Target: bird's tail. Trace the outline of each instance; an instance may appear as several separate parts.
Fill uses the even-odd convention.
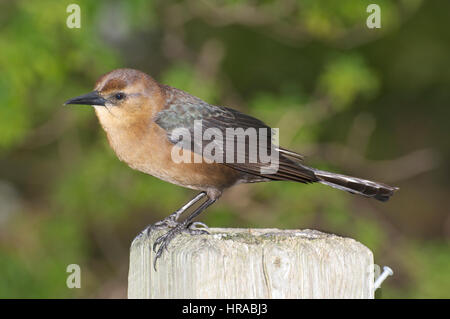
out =
[[[319,170],[314,169],[314,172],[318,179],[318,182],[339,189],[344,190],[351,193],[358,194],[368,197],[374,198],[381,201],[386,201],[400,188],[396,187],[392,187],[384,184],[363,179]]]

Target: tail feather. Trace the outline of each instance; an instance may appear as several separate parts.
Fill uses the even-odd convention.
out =
[[[359,194],[368,197],[374,198],[381,201],[386,201],[400,188],[396,187],[392,187],[384,184],[363,179],[319,170],[313,170],[318,179],[320,183],[355,194]]]

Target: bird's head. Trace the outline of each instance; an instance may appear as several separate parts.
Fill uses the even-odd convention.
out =
[[[123,124],[127,125],[136,121],[149,120],[163,107],[163,99],[160,86],[156,81],[146,74],[137,70],[131,69],[116,69],[104,75],[96,82],[94,90],[90,93],[73,98],[65,102],[66,105],[71,104],[92,105],[95,109],[100,122],[105,126]]]

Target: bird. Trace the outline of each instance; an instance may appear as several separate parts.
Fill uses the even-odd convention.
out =
[[[382,183],[325,171],[307,166],[301,154],[281,147],[274,143],[274,130],[262,121],[231,108],[210,104],[182,90],[158,82],[146,73],[131,68],[120,68],[102,75],[95,84],[94,90],[89,93],[67,100],[64,104],[90,105],[94,107],[97,118],[105,132],[110,145],[119,159],[133,169],[183,187],[201,191],[194,198],[170,215],[146,228],[147,234],[156,229],[169,229],[156,239],[152,248],[155,252],[154,267],[156,271],[156,263],[173,238],[184,231],[192,235],[208,233],[206,225],[193,221],[199,214],[217,201],[225,190],[238,184],[275,181],[292,181],[306,184],[319,183],[352,193],[385,202],[399,189]],[[250,138],[229,137],[230,129],[256,132],[256,143],[259,148],[271,154],[272,163],[255,154]],[[198,203],[202,203],[181,222],[180,216]],[[205,139],[203,135],[209,131],[216,132],[217,140]],[[184,153],[184,161],[174,161],[174,154]],[[206,153],[203,149],[209,145],[215,152]],[[191,134],[191,138],[180,138],[184,133]],[[227,160],[214,160],[221,156]],[[276,169],[268,169],[275,163]]]

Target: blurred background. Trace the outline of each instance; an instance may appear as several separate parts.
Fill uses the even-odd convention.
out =
[[[450,181],[449,113],[450,91],[450,54],[449,1],[276,0],[101,1],[0,1],[0,297],[126,298],[129,247],[134,237],[149,224],[161,219],[189,200],[195,193],[132,170],[115,157],[91,107],[64,107],[63,102],[72,97],[89,92],[100,75],[118,67],[138,68],[159,81],[185,90],[213,104],[229,106],[258,117],[273,127],[280,127],[280,144],[306,155],[307,163],[321,168],[372,179],[400,187],[400,191],[387,203],[354,196],[325,186],[275,182],[240,186],[230,190],[199,219],[212,227],[270,227],[296,229],[310,228],[354,238],[373,250],[376,264],[390,266],[394,271],[376,295],[380,298],[450,298]],[[370,29],[366,27],[367,5],[375,2],[381,7],[381,29]],[[68,29],[66,8],[72,2],[81,7],[81,28]],[[67,289],[68,264],[81,265],[81,289]]]

